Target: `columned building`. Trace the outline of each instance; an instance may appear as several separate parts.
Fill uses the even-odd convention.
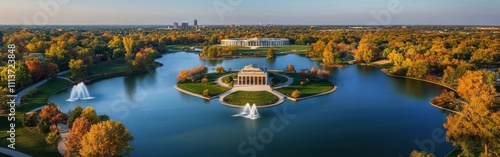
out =
[[[233,81],[235,81],[235,85],[241,85],[239,86],[246,85],[268,85],[268,79],[267,70],[266,68],[262,68],[256,67],[252,64],[252,65],[245,66],[238,74],[238,78]]]
[[[283,38],[234,38],[230,39],[225,39],[221,40],[221,45],[224,46],[231,46],[250,47],[261,47],[278,46],[282,46],[289,45],[290,43],[289,39]]]

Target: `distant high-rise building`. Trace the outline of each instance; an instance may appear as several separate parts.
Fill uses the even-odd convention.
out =
[[[198,22],[196,18],[194,21],[194,26],[197,30],[198,28]]]
[[[189,24],[187,22],[183,22],[181,25],[183,29],[188,29],[189,28]]]
[[[174,22],[173,25],[173,29],[178,29],[179,25],[177,22]]]

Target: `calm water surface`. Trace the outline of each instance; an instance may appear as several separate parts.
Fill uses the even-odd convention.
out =
[[[197,54],[180,52],[166,55],[157,60],[166,65],[146,74],[113,78],[96,82],[87,86],[90,94],[97,99],[77,102],[65,102],[70,94],[69,90],[56,94],[52,100],[65,112],[76,106],[93,106],[99,114],[107,114],[112,119],[123,122],[135,138],[131,145],[136,148],[131,156],[250,156],[253,152],[258,156],[406,156],[413,150],[428,150],[439,156],[443,156],[453,149],[452,145],[444,141],[444,129],[442,125],[447,114],[429,105],[429,100],[440,93],[443,88],[428,83],[385,76],[378,68],[357,66],[341,69],[329,69],[332,75],[331,81],[338,85],[338,90],[331,94],[297,102],[286,101],[279,106],[272,108],[260,109],[261,118],[254,121],[232,116],[240,110],[221,105],[217,99],[208,101],[181,93],[174,89],[175,79],[179,71],[203,64],[209,67],[210,71],[215,71],[216,66],[221,65],[226,68],[239,69],[248,64],[264,65],[270,69],[283,69],[289,64],[294,64],[297,69],[308,69],[314,66],[320,67],[318,62],[296,55],[279,56],[275,61],[259,58],[240,59],[221,61],[209,61],[199,60]],[[283,114],[284,111],[294,117],[281,120],[276,112]],[[257,147],[253,146],[249,140],[260,136],[263,140],[257,140]]]

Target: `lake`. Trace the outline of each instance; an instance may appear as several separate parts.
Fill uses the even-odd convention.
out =
[[[221,65],[228,69],[240,69],[246,65],[253,64],[265,66],[269,69],[283,69],[289,64],[293,64],[297,70],[309,69],[313,66],[321,67],[318,62],[295,54],[280,56],[275,60],[268,60],[264,58],[248,58],[219,61],[200,60],[196,53],[178,52],[164,55],[158,61],[165,65],[147,73],[136,75],[105,79],[86,86],[94,100],[67,102],[71,91],[66,90],[54,95],[51,101],[55,102],[64,113],[78,105],[83,106],[93,106],[99,114],[108,114],[111,119],[123,122],[135,138],[131,143],[135,149],[130,156],[250,156],[254,154],[259,157],[275,156],[409,156],[412,150],[426,150],[442,157],[452,150],[453,146],[445,140],[445,130],[442,125],[446,120],[447,113],[431,106],[429,100],[440,93],[443,88],[433,84],[412,80],[388,77],[376,67],[352,66],[340,69],[336,68],[328,69],[333,77],[329,79],[339,87],[336,92],[326,95],[296,102],[287,100],[281,105],[271,108],[258,109],[262,117],[254,120],[231,116],[239,113],[239,109],[223,106],[217,98],[209,101],[181,93],[174,89],[175,79],[180,70],[189,69],[200,64],[207,66],[213,72],[217,66]]]

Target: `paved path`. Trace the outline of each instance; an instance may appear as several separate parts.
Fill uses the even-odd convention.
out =
[[[58,144],[58,150],[61,155],[63,155],[64,151],[66,150],[65,141],[66,141],[70,131],[69,127],[64,124],[60,123],[58,123],[59,131],[60,137],[61,135],[61,140]]]
[[[226,103],[223,101],[225,97],[237,91],[267,91],[271,93],[272,94],[276,95],[279,99],[276,103],[264,106],[256,106],[259,108],[263,108],[276,106],[284,102],[285,96],[282,94],[270,88],[271,87],[267,85],[255,86],[256,85],[248,86],[237,86],[239,85],[235,86],[230,90],[220,95],[219,98],[220,103],[227,106],[239,108],[243,107],[244,106],[239,106]]]
[[[275,89],[276,89],[290,86],[293,82],[294,79],[288,76],[277,73],[274,73],[274,74],[282,76],[287,78],[288,79],[287,82],[276,85],[274,85],[276,86],[272,88]]]
[[[1,148],[0,146],[0,154],[3,154],[15,157],[31,157],[31,156],[17,151],[9,148]]]
[[[222,79],[223,78],[227,76],[233,75],[235,73],[230,73],[232,74],[228,74],[220,77],[216,79],[216,83],[220,86],[228,88],[232,88],[232,87],[223,82]]]
[[[19,105],[21,102],[21,97],[27,92],[42,85],[47,82],[47,79],[43,80],[33,85],[32,85],[17,93],[17,98],[16,96],[15,101],[16,105]],[[65,74],[71,71],[67,70],[59,73],[58,74],[59,76]],[[66,78],[64,79],[67,80],[71,82],[73,82],[70,79]],[[57,77],[59,78],[61,77]]]

